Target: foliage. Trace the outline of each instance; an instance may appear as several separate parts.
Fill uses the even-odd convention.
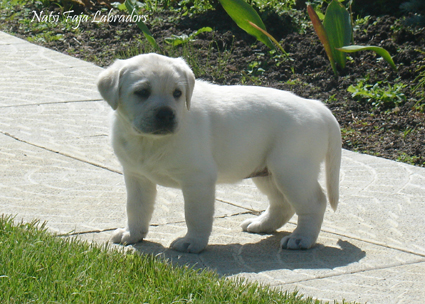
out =
[[[389,53],[384,48],[373,46],[360,46],[348,45],[352,40],[353,30],[349,13],[343,5],[336,0],[332,0],[327,9],[323,22],[323,24],[311,5],[307,6],[308,13],[318,36],[324,47],[333,70],[335,76],[338,76],[337,65],[343,69],[345,68],[346,56],[339,52],[355,52],[365,50],[371,50],[376,52],[380,55],[390,64],[392,68],[396,70],[396,67]]]
[[[421,90],[424,90],[425,88],[425,66],[422,66],[422,67],[418,69],[419,74],[415,80],[416,81],[418,81],[418,83],[415,87],[414,89],[415,91],[423,89]],[[425,97],[421,98],[424,99]]]
[[[139,255],[134,252],[114,249],[106,245],[98,245],[80,241],[75,238],[65,238],[55,237],[46,232],[46,227],[38,222],[15,224],[11,217],[0,216],[0,303],[7,303],[295,303],[318,303],[310,299],[304,299],[296,293],[285,293],[240,280],[233,281],[218,277],[216,273],[207,270],[197,271],[191,268],[173,266],[168,262],[151,255]]]
[[[350,16],[347,10],[337,1],[332,1],[327,8],[323,23],[324,30],[326,31],[332,53],[333,57],[338,65],[343,69],[345,68],[346,58],[346,54],[338,51],[337,48],[344,46],[349,45],[352,40],[353,33],[351,21]]]
[[[370,50],[375,52],[386,60],[391,66],[394,70],[398,70],[397,69],[391,56],[388,51],[387,51],[381,47],[373,46],[365,46],[352,45],[348,46],[344,46],[340,48],[337,48],[337,50],[348,53],[366,50]]]
[[[335,75],[338,75],[336,64],[333,54],[332,46],[331,46],[325,29],[317,14],[316,13],[310,5],[307,6],[308,13],[313,24],[313,26],[324,48],[330,62],[333,71]]]
[[[262,42],[270,48],[275,50],[275,48],[269,37],[271,37],[265,33],[266,28],[261,18],[255,10],[248,4],[243,0],[219,0],[221,4],[227,13],[235,22],[238,26],[249,34],[255,36],[258,40]]]
[[[263,11],[269,8],[269,7],[273,7],[275,11],[284,11],[293,9],[297,1],[293,0],[288,0],[284,1],[278,0],[253,0],[252,2],[251,0],[251,5],[255,5],[261,11]]]
[[[160,49],[156,41],[152,35],[147,27],[142,20],[139,20],[136,24],[143,33],[145,37],[154,48],[156,51],[160,52]],[[136,11],[136,7],[132,0],[126,0],[125,3],[125,5],[127,9],[130,14]]]
[[[178,8],[177,10],[182,13],[183,16],[190,15],[188,16],[204,13],[209,10],[214,9],[219,5],[218,1],[212,0],[181,0],[177,2]]]
[[[184,34],[179,36],[173,35],[171,37],[165,38],[165,42],[174,46],[176,46],[190,42],[194,41],[196,36],[202,33],[207,32],[211,32],[213,28],[209,27],[204,27],[196,31],[189,35]]]
[[[394,108],[402,103],[406,101],[406,97],[402,90],[407,86],[400,83],[392,86],[388,83],[385,87],[385,82],[379,81],[374,84],[368,84],[368,78],[359,80],[357,84],[349,86],[348,92],[352,93],[352,97],[356,99],[361,101],[365,101],[373,106],[374,109],[379,109],[386,110]]]
[[[415,81],[417,81],[417,85],[413,88],[414,91],[418,97],[418,101],[415,106],[419,111],[424,112],[425,112],[425,66],[421,66],[423,67],[418,68],[417,72],[420,74],[416,77]]]
[[[397,156],[397,161],[407,163],[413,165],[419,164],[418,163],[419,157],[415,156],[410,156],[403,152],[400,152],[398,158]],[[424,165],[425,165],[425,163],[421,164]]]
[[[255,24],[253,22],[249,21],[249,24],[253,27],[257,29],[263,33],[279,47],[283,54],[288,55],[285,51],[277,41],[274,37],[264,30],[259,27]],[[272,50],[273,51],[275,51],[274,47]]]

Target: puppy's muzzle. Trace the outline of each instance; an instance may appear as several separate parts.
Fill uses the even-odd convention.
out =
[[[154,115],[155,123],[155,129],[154,134],[165,134],[172,133],[175,131],[177,123],[176,119],[176,115],[174,111],[174,110],[169,107],[162,107],[157,109]]]

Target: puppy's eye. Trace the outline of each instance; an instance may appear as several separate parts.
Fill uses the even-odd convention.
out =
[[[173,93],[173,97],[176,98],[177,98],[181,97],[182,93],[179,89],[176,89]]]
[[[150,95],[150,90],[148,89],[141,89],[136,91],[135,90],[135,94],[140,97],[145,99],[149,97]]]

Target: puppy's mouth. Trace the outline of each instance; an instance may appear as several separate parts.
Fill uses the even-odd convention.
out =
[[[157,135],[165,135],[175,133],[175,129],[174,124],[173,126],[169,126],[160,128],[152,132],[152,134]]]
[[[147,135],[154,135],[161,136],[168,135],[176,133],[177,129],[177,125],[178,124],[174,123],[172,124],[160,125],[152,126],[148,128],[143,128],[143,130],[139,127],[132,125],[132,129],[134,133],[135,134],[140,136]]]

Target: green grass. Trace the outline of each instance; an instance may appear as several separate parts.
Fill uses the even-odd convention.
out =
[[[132,252],[111,248],[106,245],[91,244],[72,238],[62,238],[49,234],[44,226],[35,221],[31,223],[15,223],[12,218],[3,215],[0,220],[0,303],[146,303],[320,303],[311,299],[304,299],[296,293],[285,293],[240,280],[236,281],[221,278],[212,271],[197,271],[186,267],[177,267],[168,262],[149,255],[140,255]]]
[[[425,112],[425,65],[421,64],[423,65],[419,67],[416,72],[418,72],[419,73],[415,80],[417,83],[413,88],[414,92],[415,92],[418,99],[418,100],[415,105],[415,107],[418,111]],[[424,54],[425,54],[425,52],[423,51],[419,51]]]

